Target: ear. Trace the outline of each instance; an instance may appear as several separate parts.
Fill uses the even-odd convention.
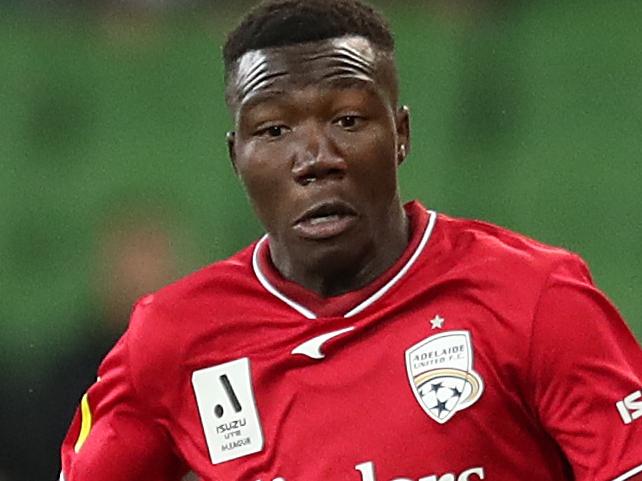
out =
[[[235,139],[236,133],[233,131],[228,131],[226,134],[226,138],[229,158],[231,162],[234,171],[238,176],[238,171],[236,162],[235,143]]]
[[[406,158],[410,151],[410,112],[408,107],[404,105],[398,108],[396,114],[396,124],[397,146],[397,162],[399,166]]]

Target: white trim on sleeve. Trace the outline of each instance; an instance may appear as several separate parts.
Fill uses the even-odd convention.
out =
[[[618,477],[613,479],[612,481],[625,481],[631,479],[634,475],[642,473],[642,464],[639,465],[624,473]]]

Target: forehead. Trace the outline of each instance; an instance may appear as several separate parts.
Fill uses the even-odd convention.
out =
[[[392,88],[386,81],[386,63],[388,56],[361,36],[347,36],[310,43],[250,51],[243,55],[237,62],[228,82],[227,93],[228,102],[237,109],[248,103],[254,103],[264,97],[277,95],[282,92],[287,92],[294,88],[300,88],[313,85],[323,89],[347,85],[361,85],[376,89]]]

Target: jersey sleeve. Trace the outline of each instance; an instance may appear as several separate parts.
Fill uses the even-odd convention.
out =
[[[587,269],[582,261],[573,256],[565,261],[551,273],[542,292],[534,315],[530,349],[530,381],[532,388],[532,401],[540,421],[561,448],[572,467],[577,481],[611,481],[642,480],[642,352],[639,344],[617,311],[601,292],[594,287]]]
[[[83,397],[61,448],[62,464],[61,481],[134,481],[138,480],[161,481],[178,481],[186,471],[173,450],[171,442],[167,434],[138,399],[129,374],[128,341],[126,333],[99,367],[99,378]]]

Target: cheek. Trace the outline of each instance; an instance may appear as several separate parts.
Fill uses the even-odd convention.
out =
[[[360,181],[359,183],[371,193],[378,194],[374,197],[379,197],[379,194],[383,194],[382,190],[396,190],[397,166],[397,159],[395,142],[388,129],[376,128],[354,137],[346,147],[352,162],[354,177]]]
[[[269,229],[281,208],[288,178],[287,166],[283,160],[283,153],[274,148],[257,148],[249,145],[237,154],[237,166],[240,178],[244,186],[253,207],[260,221]]]

